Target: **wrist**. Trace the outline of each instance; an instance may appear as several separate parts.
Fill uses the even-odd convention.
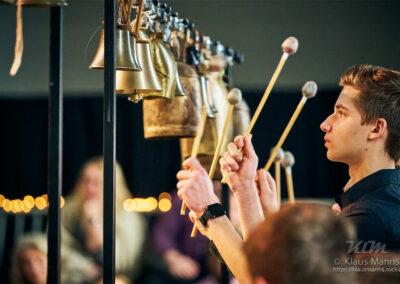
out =
[[[235,198],[247,198],[247,197],[252,195],[255,193],[257,193],[257,189],[256,185],[254,181],[250,181],[243,183],[232,188]]]

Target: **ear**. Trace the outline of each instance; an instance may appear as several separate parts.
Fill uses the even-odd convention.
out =
[[[383,118],[379,118],[373,123],[373,127],[371,131],[368,136],[368,139],[371,140],[377,139],[383,137],[387,131],[387,121]]]

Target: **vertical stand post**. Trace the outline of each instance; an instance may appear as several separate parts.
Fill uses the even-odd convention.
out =
[[[103,237],[104,241],[103,248],[103,283],[115,283],[115,175],[116,153],[116,94],[115,90],[116,82],[116,70],[115,32],[116,26],[116,5],[115,0],[105,0],[104,4],[105,34],[105,46],[104,87],[103,114],[103,143],[104,165],[104,226]]]
[[[50,81],[49,110],[48,171],[48,196],[49,202],[48,221],[48,272],[47,283],[60,283],[60,244],[61,240],[60,225],[61,218],[60,205],[60,201],[62,189],[62,120],[63,113],[62,90],[62,51],[63,43],[62,38],[63,30],[62,26],[63,18],[63,7],[52,7],[50,10]]]
[[[229,198],[230,190],[227,184],[222,184],[222,199],[221,197],[222,204],[225,209],[227,213],[227,216],[229,216],[229,207],[230,209]],[[226,264],[221,264],[221,283],[224,284],[229,284],[230,282],[229,270],[228,269]]]

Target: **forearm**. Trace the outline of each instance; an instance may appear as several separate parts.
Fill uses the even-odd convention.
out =
[[[245,257],[242,251],[242,245],[243,241],[229,220],[226,216],[223,216],[218,218],[209,220],[207,226],[208,224],[208,230],[212,239],[220,254],[231,271],[240,283],[244,283],[247,278],[247,266],[246,262]]]
[[[247,186],[243,190],[237,191],[234,195],[237,201],[239,213],[243,236],[245,241],[253,229],[254,230],[264,219],[264,216],[260,200],[257,189],[254,183]]]

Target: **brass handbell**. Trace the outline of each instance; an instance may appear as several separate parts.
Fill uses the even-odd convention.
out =
[[[116,71],[116,94],[126,94],[130,95],[129,100],[136,102],[140,101],[143,94],[148,93],[160,92],[160,97],[162,97],[161,90],[162,92],[162,87],[160,82],[157,76],[153,65],[150,47],[150,43],[148,40],[148,36],[142,31],[139,32],[141,40],[137,42],[136,47],[139,60],[140,64],[142,67],[142,71],[138,72],[122,71]]]
[[[67,5],[67,2],[64,0],[0,0],[0,3],[5,4],[12,5],[31,6],[45,6],[50,7],[59,6],[63,6]]]
[[[140,65],[137,57],[136,46],[136,39],[132,36],[130,34],[129,30],[118,28],[116,30],[116,70],[137,71],[141,71],[142,69]],[[104,69],[104,30],[102,30],[99,46],[95,57],[89,67],[91,69]]]
[[[151,49],[153,57],[153,65],[157,73],[158,79],[160,80],[162,87],[162,93],[144,93],[143,96],[145,99],[158,98],[161,96],[165,98],[172,99],[175,97],[176,87],[176,81],[177,67],[172,53],[168,46],[160,38],[156,38],[151,41]]]

